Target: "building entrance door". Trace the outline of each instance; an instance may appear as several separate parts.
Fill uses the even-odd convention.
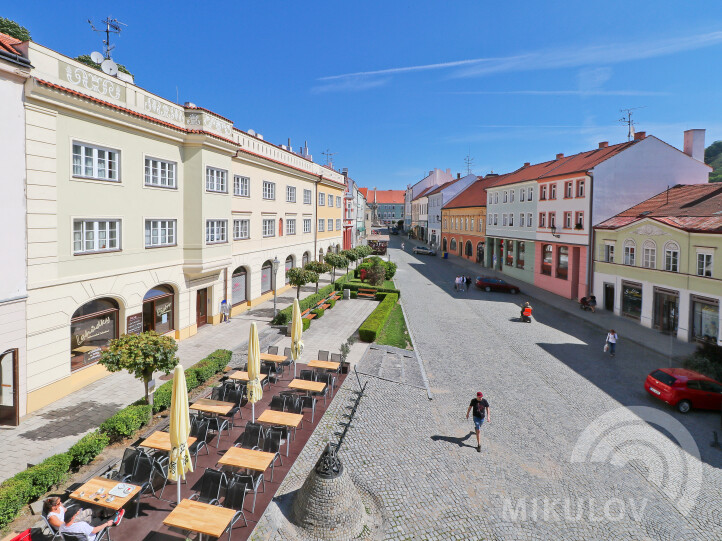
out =
[[[604,310],[614,311],[614,307],[615,289],[614,284],[604,283]]]
[[[196,310],[196,321],[197,327],[201,327],[207,323],[207,289],[197,289]]]
[[[9,349],[0,354],[0,424],[17,426],[19,423],[19,396],[18,392],[19,378],[19,354],[18,349]]]
[[[664,333],[671,334],[676,333],[678,325],[678,310],[679,298],[676,293],[657,290],[654,291],[654,310],[653,327]]]

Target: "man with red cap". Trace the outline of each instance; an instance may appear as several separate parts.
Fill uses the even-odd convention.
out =
[[[480,437],[480,430],[486,418],[490,423],[489,404],[487,400],[483,398],[483,393],[480,391],[476,393],[476,398],[472,399],[466,413],[466,418],[469,419],[469,414],[473,409],[473,419],[475,428],[477,443],[477,452],[481,452]]]

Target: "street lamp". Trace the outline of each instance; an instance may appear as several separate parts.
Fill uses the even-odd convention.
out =
[[[556,228],[553,224],[550,229],[551,231],[552,236],[556,238],[560,238],[560,235],[556,234],[557,229]]]
[[[274,302],[274,319],[277,314],[277,298],[276,289],[277,271],[279,267],[280,263],[276,255],[272,262],[273,278]]]

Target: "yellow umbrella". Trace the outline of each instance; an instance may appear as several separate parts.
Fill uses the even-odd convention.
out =
[[[294,379],[296,376],[296,364],[300,357],[303,351],[304,345],[302,340],[303,324],[299,303],[297,299],[294,299],[292,313],[292,320],[291,335],[292,339],[291,352],[292,358],[294,362]]]
[[[193,467],[187,443],[190,431],[190,422],[188,404],[188,396],[185,376],[183,367],[179,364],[175,366],[174,373],[170,414],[170,426],[169,430],[171,449],[168,471],[168,479],[176,481],[178,502],[180,502],[180,484],[181,478],[185,479],[186,472],[193,472]]]
[[[251,322],[248,347],[248,375],[249,379],[247,387],[248,396],[248,400],[252,405],[252,422],[255,422],[255,403],[261,400],[262,396],[262,387],[259,379],[260,371],[260,350],[257,327],[255,322]]]

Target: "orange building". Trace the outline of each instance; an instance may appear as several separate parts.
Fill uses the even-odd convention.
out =
[[[451,253],[472,261],[483,264],[484,259],[486,227],[486,206],[487,198],[485,188],[499,177],[493,176],[486,179],[480,178],[442,207],[441,215],[442,219],[442,236],[441,245],[442,251]]]

